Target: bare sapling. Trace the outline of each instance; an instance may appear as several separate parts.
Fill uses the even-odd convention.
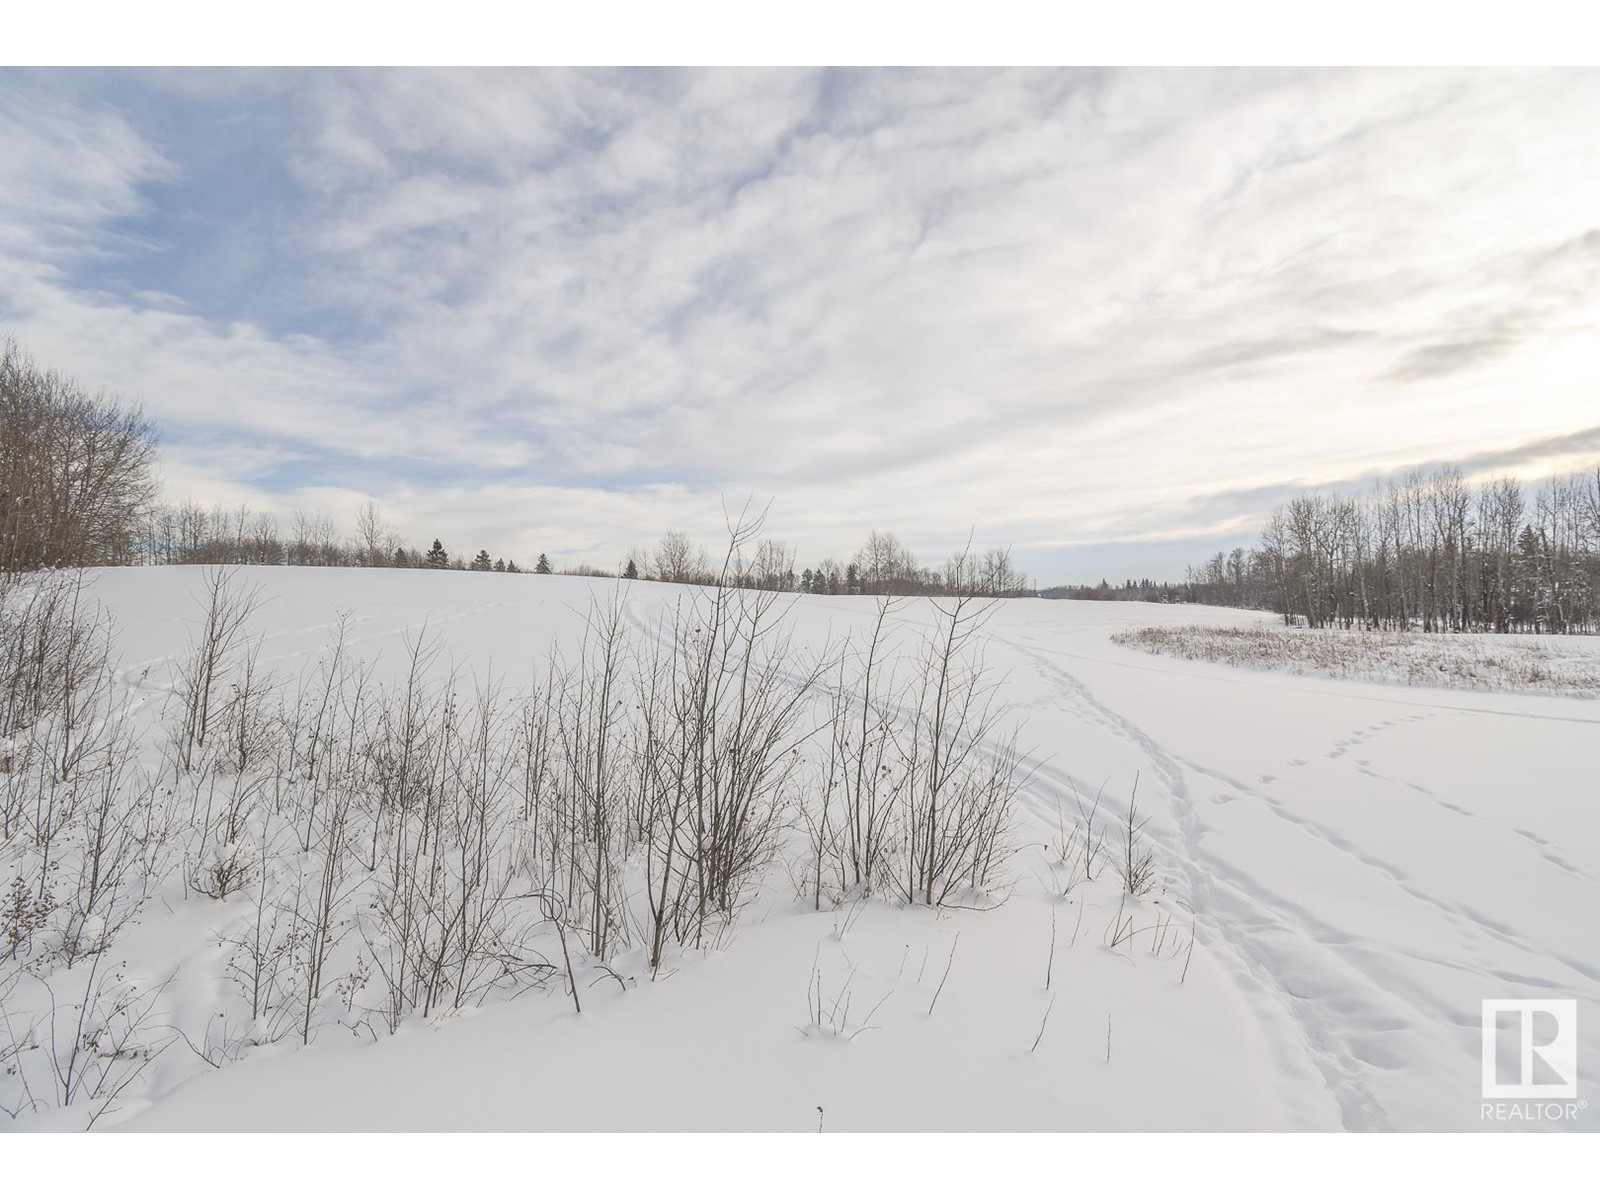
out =
[[[270,708],[279,686],[271,673],[259,665],[261,642],[258,638],[241,654],[234,681],[230,684],[222,716],[223,752],[234,772],[244,773],[272,752],[281,733],[281,722]]]
[[[196,752],[204,749],[222,702],[221,687],[231,671],[233,654],[240,648],[247,623],[262,603],[258,588],[242,589],[237,585],[235,570],[208,567],[203,576],[202,600],[206,610],[187,657],[178,665],[177,692],[180,709],[177,737],[178,765],[186,771],[194,769]]]
[[[947,964],[927,1010],[927,1015],[931,1016],[938,1002],[951,971],[956,950],[959,943],[960,934],[958,931],[952,942],[950,953],[947,959]]]
[[[109,962],[103,954],[92,955],[76,970],[82,981],[71,996],[59,997],[48,978],[39,982],[50,998],[48,1013],[27,1040],[43,1059],[56,1106],[86,1104],[91,1127],[177,1036],[158,1037],[156,1011],[166,984],[147,989],[127,979],[122,964]]]
[[[897,874],[902,900],[934,906],[947,904],[959,887],[985,888],[997,863],[1009,856],[1014,801],[1031,779],[1013,734],[995,742],[1002,715],[997,698],[997,684],[985,671],[981,650],[981,634],[994,602],[969,594],[932,602],[935,620],[923,643],[915,716],[900,745],[908,776],[900,807],[903,833]]]
[[[112,632],[110,618],[83,597],[84,578],[82,572],[73,572],[65,589],[67,608],[61,629],[55,664],[60,700],[50,734],[55,744],[54,761],[61,780],[70,781],[84,761],[103,755],[113,734],[114,718],[112,711],[114,680],[110,654]]]
[[[1137,811],[1137,796],[1138,778],[1136,774],[1126,818],[1122,828],[1123,852],[1118,869],[1126,894],[1140,898],[1155,888],[1154,850],[1142,843],[1142,832],[1149,819],[1140,820]]]
[[[334,950],[345,931],[343,912],[350,893],[346,883],[346,856],[351,830],[351,797],[344,788],[334,787],[324,803],[318,806],[319,817],[308,862],[298,883],[294,918],[302,964],[299,995],[301,1041],[311,1041],[323,996],[328,984],[327,969]]]
[[[156,808],[156,784],[135,766],[135,736],[125,721],[118,720],[107,735],[91,771],[85,771],[79,787],[85,799],[76,814],[76,883],[66,905],[61,950],[68,967],[87,955],[103,953],[138,912],[160,880],[159,845],[162,839]]]
[[[854,982],[858,973],[857,965],[845,959],[849,971],[837,989],[826,989],[820,963],[820,944],[813,962],[807,992],[809,1024],[799,1030],[804,1036],[811,1037],[813,1033],[824,1033],[850,1042],[862,1034],[880,1028],[871,1024],[872,1019],[893,994],[893,988],[885,993],[858,1022],[852,1022],[851,1013],[854,1003]]]
[[[568,912],[587,952],[602,961],[611,953],[624,925],[625,907],[622,872],[628,847],[629,818],[634,806],[629,792],[638,777],[627,768],[626,745],[627,634],[622,592],[618,590],[603,606],[597,600],[590,609],[579,654],[579,663],[557,721],[571,811],[567,815],[569,848],[573,851],[564,896]]]
[[[256,1043],[275,1041],[289,1030],[292,1019],[288,1006],[290,961],[296,949],[293,909],[282,898],[284,864],[277,852],[273,814],[269,809],[260,827],[258,840],[254,846],[249,921],[240,931],[221,940],[228,952],[225,969],[249,1007],[249,1040]]]
[[[896,612],[892,600],[880,599],[864,647],[853,657],[858,667],[853,680],[846,680],[843,664],[831,711],[829,761],[835,768],[841,805],[836,843],[831,854],[840,893],[856,890],[869,893],[887,884],[891,875],[890,857],[896,836],[894,816],[909,781],[896,739],[895,724],[904,702],[895,672],[885,661],[891,659],[889,618]]]
[[[1052,991],[1037,1034],[1029,1050],[1030,1055],[1036,1051],[1043,1037],[1056,997]]]
[[[715,942],[744,904],[775,855],[787,794],[802,765],[801,747],[817,732],[803,721],[812,693],[826,667],[822,660],[802,660],[782,626],[778,592],[740,591],[734,585],[743,549],[759,534],[761,518],[747,509],[729,521],[729,547],[715,585],[678,606],[663,634],[664,650],[646,667],[656,693],[648,708],[647,746],[656,767],[650,775],[652,846],[649,851],[653,969],[659,966],[659,949],[668,938],[696,947]]]

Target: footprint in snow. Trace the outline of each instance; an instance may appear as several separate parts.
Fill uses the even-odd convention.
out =
[[[1396,1070],[1407,1064],[1404,1057],[1391,1048],[1382,1044],[1379,1040],[1368,1037],[1359,1037],[1351,1040],[1350,1049],[1356,1058],[1372,1066],[1386,1070]]]

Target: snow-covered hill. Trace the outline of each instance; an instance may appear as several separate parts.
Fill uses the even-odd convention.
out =
[[[216,900],[185,886],[180,869],[119,934],[107,957],[151,999],[144,1044],[165,1046],[111,1102],[49,1103],[34,1059],[36,1104],[7,1092],[24,1127],[141,1129],[899,1130],[1600,1128],[1593,1080],[1600,1067],[1600,792],[1600,703],[1580,698],[1480,693],[1282,675],[1151,655],[1110,643],[1116,631],[1167,623],[1254,624],[1271,618],[1225,610],[1013,599],[995,605],[981,639],[1007,712],[992,737],[1018,722],[1028,780],[1015,805],[1011,853],[987,883],[939,909],[882,898],[829,900],[808,876],[806,814],[822,785],[802,771],[788,781],[779,851],[733,924],[702,946],[674,948],[653,980],[643,939],[623,935],[602,963],[580,953],[571,965],[486,994],[482,1005],[407,1014],[395,1030],[354,1018],[362,1003],[361,898],[338,920],[341,1019],[250,1047],[248,1011],[226,946],[260,914],[246,888]],[[688,589],[563,577],[385,570],[248,569],[235,582],[259,588],[257,670],[293,691],[318,677],[342,620],[348,659],[370,665],[369,688],[402,683],[419,637],[437,639],[430,675],[525,688],[554,642],[577,657],[587,614],[618,593],[629,640],[649,639]],[[175,671],[203,611],[199,568],[100,571],[90,592],[115,617],[118,695],[152,771],[171,741]],[[1485,1122],[1480,1115],[1480,1003],[1498,997],[1577,999],[1581,1109],[1567,1122]],[[877,608],[869,597],[784,597],[775,615],[800,650],[864,644]],[[1122,826],[1137,780],[1137,853],[1149,852],[1153,885],[1137,898],[1124,891]],[[938,618],[932,600],[901,600],[890,615],[902,656]],[[42,1018],[32,976],[1,1002],[14,1032]],[[560,964],[553,926],[530,934]],[[49,975],[62,997],[81,965]]]

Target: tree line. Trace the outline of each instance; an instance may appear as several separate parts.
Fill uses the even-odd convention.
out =
[[[11,338],[0,342],[0,572],[7,575],[44,568],[122,565],[263,565],[443,569],[614,577],[703,585],[731,579],[685,532],[670,529],[654,546],[633,549],[623,566],[608,568],[582,562],[558,568],[541,552],[531,569],[481,548],[469,556],[450,552],[437,537],[426,550],[408,542],[371,500],[360,509],[352,537],[325,513],[296,510],[285,520],[270,511],[162,500],[157,473],[157,434],[140,410],[103,391],[91,392],[60,372],[41,369]],[[1004,547],[978,555],[959,554],[940,566],[923,567],[894,534],[873,531],[849,563],[830,558],[797,571],[795,552],[784,542],[767,538],[730,566],[732,586],[750,589],[836,595],[1018,595],[1028,584]]]
[[[1237,547],[1189,570],[1183,585],[1128,580],[1124,587],[1050,589],[1045,596],[1195,602],[1272,610],[1315,627],[1559,633],[1600,630],[1600,467],[1529,488],[1509,477],[1471,484],[1456,467],[1408,474],[1364,496],[1309,491],[1274,510],[1254,547]],[[295,511],[286,522],[269,512],[162,502],[156,472],[156,435],[138,407],[35,364],[13,339],[0,340],[0,574],[43,568],[140,564],[277,565],[453,569],[522,573],[526,568],[481,548],[469,557],[449,552],[438,538],[426,549],[408,544],[371,500],[360,510],[352,537],[325,514]],[[796,551],[782,540],[764,538],[723,571],[685,532],[670,529],[654,546],[635,548],[617,569],[583,563],[557,568],[541,552],[531,571],[708,585],[718,578],[740,588],[832,595],[1035,595],[1005,547],[957,554],[943,564],[924,564],[892,533],[873,530],[848,562],[831,557],[800,568]]]
[[[1576,633],[1600,631],[1600,468],[1555,478],[1530,488],[1514,478],[1500,477],[1473,484],[1454,466],[1428,472],[1414,471],[1360,496],[1308,490],[1273,511],[1255,545],[1218,553],[1188,571],[1183,598],[1200,603],[1270,610],[1315,628],[1417,629],[1425,632]]]
[[[325,513],[296,510],[286,520],[269,511],[163,500],[157,478],[157,433],[139,409],[104,391],[91,392],[60,372],[42,369],[11,338],[0,342],[0,572],[8,574],[45,568],[121,565],[265,565],[476,570],[517,574],[531,569],[481,548],[468,556],[450,552],[436,537],[427,549],[408,543],[371,500],[360,509],[352,537]],[[731,564],[731,583],[740,588],[836,595],[1019,595],[1028,583],[1003,546],[975,555],[962,552],[939,566],[923,566],[893,533],[872,532],[850,562],[829,558],[797,571],[796,552],[781,540],[765,539]],[[556,568],[545,553],[538,554],[531,573],[615,577],[704,585],[730,578],[687,533],[670,529],[655,545],[631,550],[625,564],[613,569],[584,562]]]
[[[1136,601],[1156,603],[1177,603],[1192,602],[1191,590],[1186,585],[1161,582],[1146,577],[1138,580],[1126,579],[1120,584],[1114,584],[1103,578],[1097,585],[1079,584],[1064,585],[1042,589],[1038,594],[1041,598],[1101,601]]]
[[[176,504],[151,504],[140,514],[128,565],[236,565],[428,568],[524,573],[514,559],[494,558],[481,549],[471,559],[449,553],[437,538],[427,550],[406,543],[398,530],[387,521],[375,501],[369,501],[358,511],[355,536],[345,536],[333,518],[324,513],[295,510],[286,522],[270,511],[218,505],[208,508],[189,500]],[[533,571],[551,574],[550,561],[541,553]]]
[[[1026,575],[1013,564],[1009,547],[997,547],[978,553],[967,547],[940,564],[924,566],[894,533],[873,530],[849,562],[831,556],[797,571],[797,552],[782,540],[766,539],[738,557],[731,568],[734,587],[824,595],[933,596],[984,595],[998,597],[1031,594]],[[669,530],[655,547],[630,551],[625,577],[707,585],[716,578],[705,550],[681,531]]]
[[[296,510],[286,523],[268,511],[195,504],[150,505],[140,514],[125,562],[136,565],[269,565],[414,568],[612,577],[708,586],[724,577],[719,563],[715,569],[705,548],[680,530],[668,530],[655,545],[633,548],[620,568],[607,568],[584,562],[557,568],[543,552],[530,569],[480,548],[471,558],[452,553],[436,538],[427,550],[406,544],[375,502],[368,501],[358,513],[356,536],[344,536],[331,516]],[[1029,595],[1026,577],[1012,563],[1009,548],[993,548],[980,554],[958,554],[939,566],[923,567],[894,534],[873,531],[850,562],[830,558],[796,571],[796,552],[782,540],[766,539],[742,554],[730,567],[732,586],[746,589],[828,595]]]

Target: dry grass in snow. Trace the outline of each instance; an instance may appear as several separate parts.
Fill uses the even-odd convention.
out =
[[[1335,677],[1466,689],[1550,693],[1587,697],[1600,696],[1600,658],[1589,645],[1568,639],[1558,647],[1540,639],[1485,635],[1269,627],[1235,628],[1190,625],[1140,628],[1113,634],[1113,643],[1168,656],[1301,674],[1316,673]]]

